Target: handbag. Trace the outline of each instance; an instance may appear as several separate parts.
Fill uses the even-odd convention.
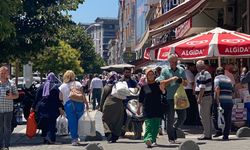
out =
[[[34,137],[36,135],[37,125],[36,121],[35,120],[35,112],[31,112],[27,121],[26,132],[26,136],[30,138],[30,139]]]
[[[86,111],[85,112],[80,118],[78,122],[78,135],[81,136],[96,136],[95,120],[92,118],[90,112]]]
[[[182,84],[180,84],[180,85],[176,92],[174,96],[174,108],[178,110],[179,109],[185,109],[189,107],[190,105],[187,95],[184,88]]]
[[[74,101],[79,102],[83,102],[83,96],[84,98],[83,92],[79,89],[77,87],[75,82],[74,81],[73,86],[70,87],[70,91],[69,98]]]

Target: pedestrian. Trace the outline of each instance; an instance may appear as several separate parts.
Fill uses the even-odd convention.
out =
[[[122,132],[122,129],[124,117],[123,104],[123,100],[118,98],[111,95],[112,88],[114,85],[118,80],[118,76],[116,72],[111,72],[110,75],[109,80],[108,78],[107,83],[104,87],[101,98],[100,111],[101,111],[103,115],[102,118],[105,136],[106,136],[108,142],[111,143],[115,143],[118,139]]]
[[[88,96],[89,102],[91,100],[91,96],[90,87],[91,82],[93,78],[93,76],[94,75],[90,74],[89,73],[87,82],[88,92]]]
[[[102,79],[97,75],[99,74],[94,74],[94,78],[92,80],[90,84],[90,92],[92,93],[91,97],[93,109],[94,111],[97,107],[97,110],[100,104],[101,94],[102,94],[103,84]],[[96,103],[97,101],[97,105],[96,107]]]
[[[33,103],[30,111],[33,112],[34,110],[36,115],[38,126],[42,131],[42,136],[44,145],[45,144],[54,144],[56,140],[56,120],[59,115],[63,115],[63,104],[61,100],[59,98],[59,92],[60,92],[58,88],[59,87],[61,82],[59,80],[52,71],[51,73],[49,73],[45,82],[39,87],[37,91],[35,100]]]
[[[1,67],[0,68],[0,149],[3,150],[9,150],[11,134],[11,123],[13,115],[13,100],[18,98],[18,92],[15,83],[10,80],[9,79],[9,71],[7,67],[3,66]]]
[[[200,119],[199,114],[197,101],[195,97],[194,88],[195,77],[193,73],[194,71],[195,69],[196,71],[195,64],[193,63],[188,63],[186,64],[185,73],[186,77],[188,81],[188,82],[187,86],[184,87],[190,104],[190,107],[186,109],[187,114],[186,121],[185,119],[184,125],[200,125]]]
[[[83,91],[81,83],[77,81],[75,81],[75,74],[72,70],[68,70],[64,73],[63,78],[63,83],[59,88],[60,92],[59,96],[60,100],[63,100],[64,107],[67,119],[68,119],[68,122],[70,133],[72,140],[72,145],[75,146],[79,145],[80,139],[79,141],[78,130],[78,121],[83,114],[86,106],[87,111],[89,109],[89,105],[83,93],[83,100],[82,102],[78,102],[73,100],[69,98],[70,93],[70,89],[73,87],[77,88],[79,91]]]
[[[248,71],[247,67],[243,67],[242,70],[241,76],[240,80],[242,84],[248,84],[248,89],[250,95],[250,71]],[[247,108],[247,124],[249,128],[250,126],[250,103],[248,102],[249,103],[245,103],[245,107]]]
[[[139,106],[137,110],[137,114],[140,115],[141,113],[141,106],[143,106],[143,115],[145,118],[145,122],[146,128],[144,136],[144,141],[146,144],[148,148],[152,147],[152,144],[156,144],[156,140],[162,116],[162,110],[158,109],[161,108],[161,92],[159,83],[155,83],[155,74],[153,70],[149,68],[146,72],[146,82],[141,88],[139,96]]]
[[[84,75],[81,83],[82,83],[83,89],[83,91],[85,94],[88,93],[88,88],[87,81],[87,77],[88,76]]]
[[[196,76],[195,77],[195,91],[197,98],[197,102],[200,106],[200,115],[201,121],[203,128],[203,134],[202,136],[197,139],[199,140],[211,140],[212,138],[212,132],[211,113],[211,108],[213,99],[212,98],[212,78],[211,74],[207,71],[206,70],[206,66],[203,60],[198,60],[196,63],[196,67],[198,72]]]
[[[225,71],[222,67],[218,67],[216,70],[216,73],[217,75],[214,80],[214,84],[215,98],[217,102],[218,105],[221,106],[224,111],[223,116],[224,116],[225,124],[224,130],[221,129],[221,135],[223,135],[223,140],[229,140],[229,136],[231,127],[231,120],[233,104],[233,99],[232,101],[233,95],[233,84],[230,78],[226,75],[225,76]],[[217,132],[216,134],[218,134]]]
[[[123,70],[123,75],[120,80],[121,81],[125,81],[127,84],[129,89],[130,88],[134,88],[135,90],[135,91],[139,91],[140,87],[137,83],[132,77],[132,69],[128,67],[124,67]],[[129,128],[130,127],[128,127],[131,122],[131,120],[127,114],[126,110],[127,106],[127,105],[129,101],[130,100],[136,98],[133,96],[127,96],[125,100],[123,101],[124,109],[124,120],[123,125],[124,125],[123,127],[124,131],[123,133],[127,132],[125,130]],[[134,139],[141,139],[142,125],[143,122],[139,122],[141,123],[140,126],[138,122],[138,125],[133,128],[133,130],[136,134],[134,135]],[[138,92],[134,92],[136,93]]]
[[[156,80],[156,81],[160,82],[160,86],[162,91],[164,95],[165,91],[164,93],[165,89],[167,92],[167,97],[166,95],[167,101],[167,109],[166,113],[167,119],[167,130],[168,138],[170,143],[173,144],[177,143],[176,140],[177,139],[176,130],[182,125],[186,118],[186,111],[185,109],[181,110],[175,110],[174,107],[174,96],[176,92],[180,85],[182,83],[185,87],[187,84],[187,82],[185,73],[183,68],[177,66],[178,56],[175,54],[169,54],[168,59],[170,66],[162,69],[161,74]],[[177,112],[178,117],[176,121],[174,121],[175,111]]]

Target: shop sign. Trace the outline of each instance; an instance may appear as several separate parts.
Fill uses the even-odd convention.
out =
[[[175,30],[176,35],[176,39],[183,37],[191,28],[192,26],[192,22],[191,18],[189,19],[182,24],[178,26]]]

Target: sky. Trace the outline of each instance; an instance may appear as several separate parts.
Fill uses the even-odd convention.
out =
[[[82,4],[78,6],[80,7],[75,11],[70,12],[70,13],[72,16],[73,21],[77,23],[94,23],[95,19],[98,17],[117,17],[118,15],[118,0],[84,0],[86,1]]]

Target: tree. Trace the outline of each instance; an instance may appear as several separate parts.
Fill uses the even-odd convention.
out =
[[[0,36],[0,41],[2,41],[10,36],[15,34],[15,26],[13,22],[11,22],[11,17],[15,15],[21,4],[21,1],[19,0],[1,0],[0,3]]]
[[[48,72],[51,71],[57,74],[63,73],[67,70],[73,70],[76,74],[80,74],[83,73],[83,70],[80,64],[80,51],[73,48],[68,44],[63,41],[60,41],[58,46],[55,46],[47,48],[40,54],[38,55],[36,59],[33,59],[34,67],[34,70],[37,70],[43,74]]]
[[[86,73],[96,73],[96,72],[100,73],[100,67],[104,65],[105,63],[103,59],[98,55],[96,54],[94,50],[93,43],[92,39],[87,35],[84,28],[80,25],[73,24],[69,24],[67,27],[62,29],[59,33],[58,38],[65,41],[71,45],[73,49],[74,48],[80,50],[81,54],[81,65]]]
[[[55,36],[61,28],[71,22],[70,18],[67,14],[67,11],[73,10],[77,9],[79,4],[83,4],[84,0],[22,0],[22,6],[20,10],[15,15],[11,16],[11,23],[15,25],[15,37],[14,35],[9,38],[4,40],[5,41],[0,42],[1,52],[4,57],[0,57],[0,61],[6,61],[10,59],[14,59],[18,58],[23,61],[27,61],[30,57],[39,53],[45,49],[45,47],[49,47],[58,44],[58,41]]]

